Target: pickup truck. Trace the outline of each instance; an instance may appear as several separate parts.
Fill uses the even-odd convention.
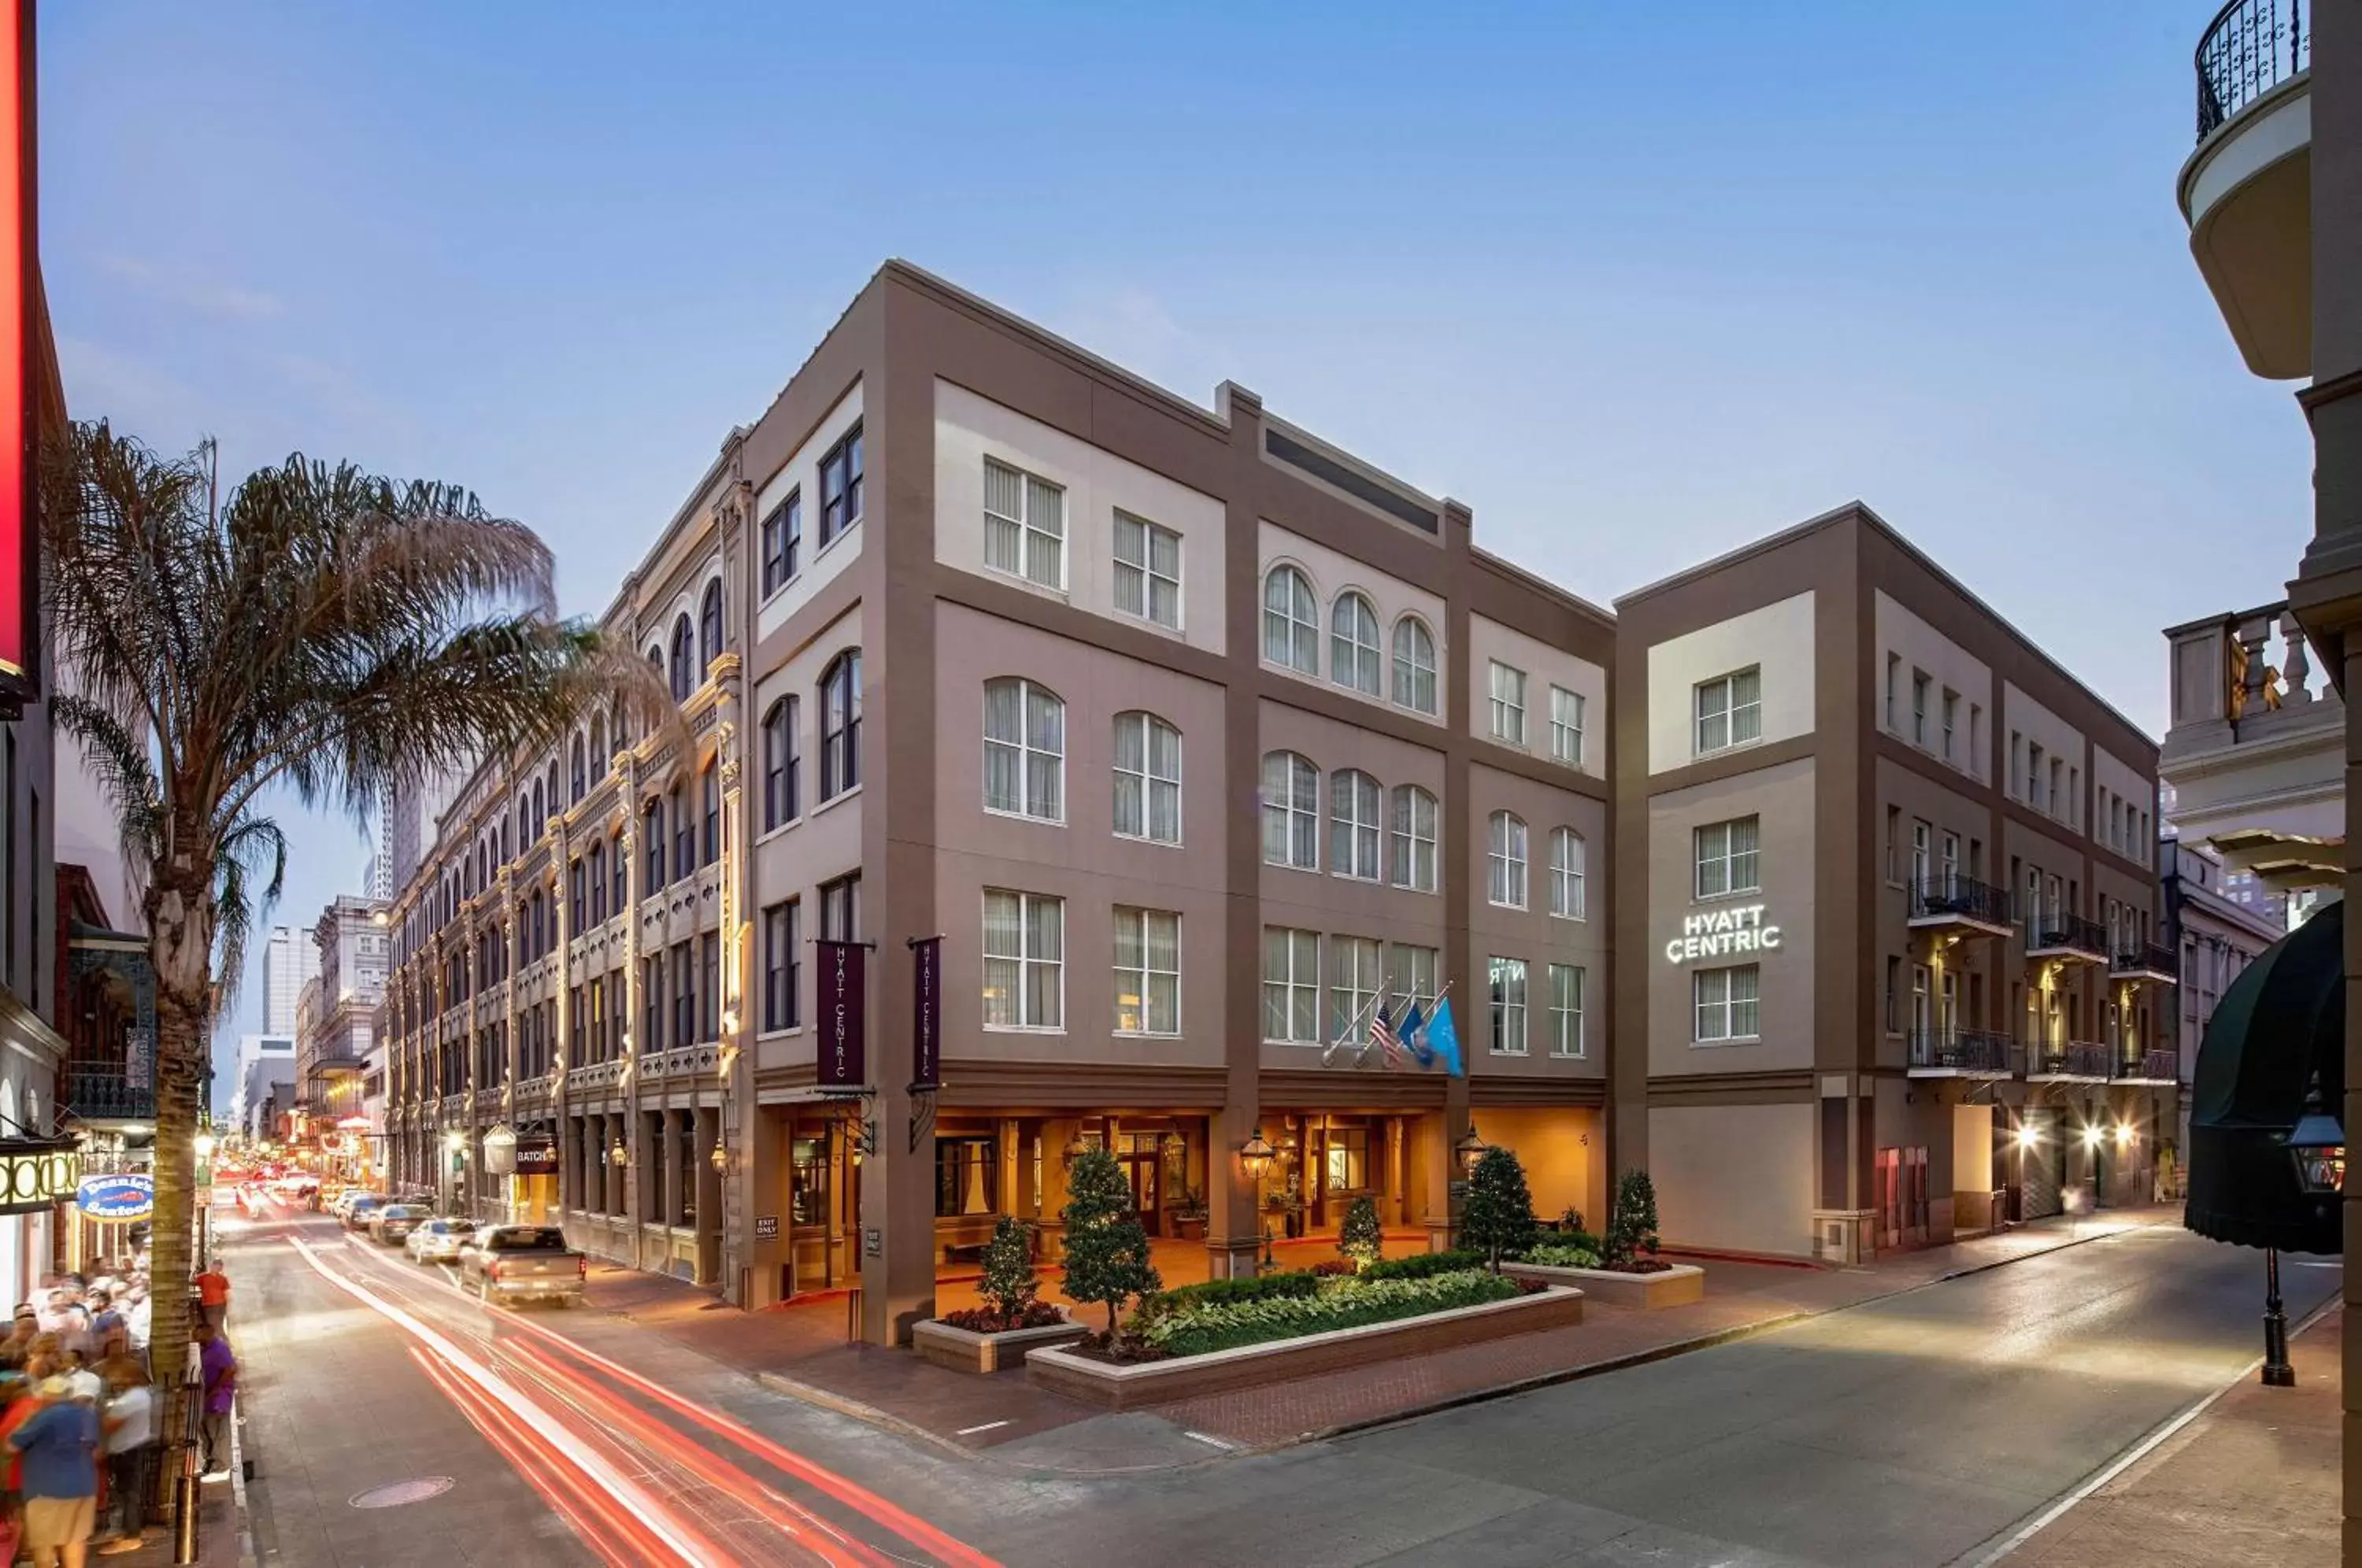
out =
[[[553,1226],[523,1224],[485,1227],[478,1231],[471,1245],[461,1251],[458,1264],[463,1289],[471,1289],[485,1302],[553,1301],[570,1307],[581,1299],[587,1275],[587,1259],[568,1246],[561,1230]]]

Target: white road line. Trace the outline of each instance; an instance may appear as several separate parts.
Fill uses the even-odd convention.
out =
[[[1011,1423],[1007,1419],[956,1430],[955,1435],[963,1436],[973,1435],[1004,1427]]]
[[[2245,1384],[2263,1364],[2263,1357],[2249,1362],[2235,1378],[2194,1402],[2033,1518],[1990,1551],[1973,1559],[1959,1559],[1970,1568],[1989,1568],[2014,1552],[2080,1503],[2125,1472],[2190,1424],[2227,1394]],[[2289,1331],[2291,1341],[2343,1303],[2333,1298]]]
[[[1235,1452],[1236,1445],[1227,1441],[1197,1431],[1185,1430],[1183,1436],[1225,1452]]]

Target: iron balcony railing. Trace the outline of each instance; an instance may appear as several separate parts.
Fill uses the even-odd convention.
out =
[[[2197,139],[2202,140],[2265,94],[2309,69],[2312,39],[2301,0],[2233,0],[2219,12],[2203,35],[2195,53],[2197,96]]]
[[[1912,1031],[1908,1043],[1908,1066],[1915,1069],[2009,1076],[2017,1070],[2018,1054],[2016,1043],[2005,1033],[1972,1029],[1927,1029]]]
[[[2026,921],[2026,947],[2033,951],[2071,950],[2103,958],[2110,955],[2110,943],[2105,928],[2097,922],[2076,915],[2036,911]]]
[[[2169,1049],[2146,1051],[2136,1056],[2127,1056],[2121,1061],[2116,1077],[2168,1083],[2179,1081],[2179,1054]]]
[[[1910,889],[1909,917],[1921,920],[1949,917],[2002,926],[2012,924],[2009,897],[2004,890],[1971,878],[1948,874],[1925,878]]]
[[[87,1120],[151,1121],[155,1114],[155,1094],[152,1087],[132,1085],[119,1073],[69,1071],[66,1082],[65,1108],[70,1114]]]
[[[2045,1043],[2032,1048],[2030,1072],[2034,1076],[2086,1077],[2103,1080],[2117,1076],[2114,1049],[2103,1043],[2074,1042],[2067,1043]]]
[[[2114,944],[2111,961],[2111,970],[2116,974],[2150,973],[2179,978],[2178,955],[2172,948],[2157,944],[2119,939]]]

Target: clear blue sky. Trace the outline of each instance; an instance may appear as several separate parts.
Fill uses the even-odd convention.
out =
[[[2289,389],[2247,377],[2189,257],[2172,182],[2192,140],[2191,51],[2213,0],[2116,6],[1822,5],[1172,6],[823,7],[624,3],[350,6],[49,1],[42,7],[43,257],[71,404],[171,448],[213,433],[236,469],[300,450],[468,484],[555,542],[567,609],[598,610],[735,423],[757,414],[884,256],[904,255],[1202,402],[1225,376],[1260,392],[1275,411],[1473,511],[1479,542],[1599,601],[1854,496],[1864,499],[2153,734],[2164,722],[2164,624],[2278,597],[2310,525],[2310,444]],[[357,878],[363,846],[348,824],[287,812],[299,855],[280,917],[300,924]],[[258,965],[230,1035],[259,1017]]]

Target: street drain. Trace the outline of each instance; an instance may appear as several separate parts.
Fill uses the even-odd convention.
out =
[[[364,1490],[348,1499],[351,1507],[367,1509],[389,1508],[423,1502],[444,1494],[455,1485],[454,1479],[447,1476],[428,1476],[392,1483]]]

